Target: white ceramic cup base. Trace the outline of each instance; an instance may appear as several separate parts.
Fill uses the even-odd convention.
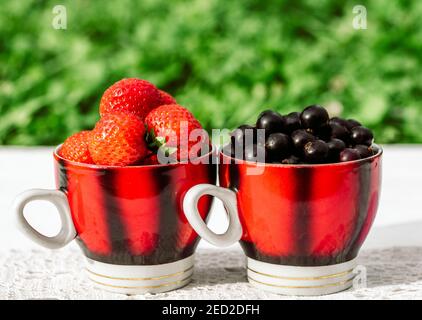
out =
[[[350,261],[344,263],[326,266],[308,267],[280,265],[262,262],[247,257],[247,274],[250,284],[260,289],[279,294],[289,295],[308,296],[324,295],[339,292],[353,287],[353,280],[356,275],[354,271],[357,265],[356,258]]]
[[[161,293],[177,289],[188,284],[192,277],[194,265],[194,255],[172,263],[154,265],[119,265],[103,263],[87,258],[86,270],[89,279],[98,287],[105,290],[117,293],[132,295],[150,293]]]

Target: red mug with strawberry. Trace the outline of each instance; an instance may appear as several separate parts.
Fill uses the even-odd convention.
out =
[[[169,291],[185,285],[190,281],[193,271],[193,257],[198,241],[198,237],[183,214],[182,201],[186,193],[192,186],[203,183],[216,184],[215,154],[209,147],[207,136],[200,124],[188,110],[177,104],[173,97],[146,81],[138,79],[123,79],[106,90],[100,102],[100,119],[93,130],[80,132],[70,137],[53,152],[57,190],[28,190],[17,197],[13,206],[19,227],[27,236],[42,246],[54,249],[62,247],[75,239],[86,257],[88,277],[98,286],[105,289],[126,294]],[[55,204],[61,219],[61,229],[55,237],[46,237],[33,228],[24,217],[23,211],[27,203],[36,200],[45,200]],[[202,218],[206,220],[211,204],[211,198],[202,198],[198,206]],[[199,131],[196,141],[190,141],[187,134],[195,130]],[[160,157],[171,163],[161,164]],[[199,161],[188,161],[190,156]]]

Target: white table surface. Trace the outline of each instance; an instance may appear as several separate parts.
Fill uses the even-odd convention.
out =
[[[422,146],[414,145],[390,145],[384,147],[382,192],[379,210],[372,230],[363,248],[373,248],[397,246],[422,245],[422,188]],[[0,251],[6,251],[10,249],[28,249],[39,248],[37,245],[28,240],[15,229],[13,217],[9,209],[15,195],[29,188],[54,188],[54,183],[52,147],[0,147]],[[48,235],[52,235],[58,230],[59,220],[52,206],[46,203],[41,202],[28,205],[27,214],[33,224]],[[216,202],[211,214],[211,218],[209,224],[214,231],[223,232],[226,226],[225,216],[220,203]],[[200,248],[211,247],[204,241],[200,241]]]
[[[41,248],[27,239],[16,230],[10,208],[11,203],[16,194],[29,188],[54,188],[52,147],[23,148],[9,147],[0,147],[0,299],[54,298],[63,299],[119,299],[127,297],[120,295],[112,295],[94,288],[79,271],[82,267],[82,256],[74,243],[63,249],[52,252]],[[368,267],[368,287],[319,298],[328,299],[422,299],[422,213],[420,207],[422,172],[420,168],[422,161],[422,146],[396,146],[384,146],[383,179],[382,194],[377,218],[360,255],[360,263]],[[222,252],[201,240],[198,250],[196,271],[193,282],[185,288],[168,294],[137,296],[138,299],[284,299],[289,297],[268,294],[260,290],[255,290],[248,285],[244,273],[244,256],[238,244],[226,249]],[[52,205],[41,202],[28,205],[27,214],[32,224],[48,235],[54,235],[59,226],[59,220]],[[217,202],[212,210],[209,224],[214,231],[223,232],[226,226],[225,216],[221,204]]]

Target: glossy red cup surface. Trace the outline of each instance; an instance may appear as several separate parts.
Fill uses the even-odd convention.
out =
[[[370,229],[375,217],[379,201],[381,182],[381,169],[382,149],[377,154],[369,158],[343,163],[312,165],[295,165],[265,164],[261,174],[249,174],[250,170],[256,167],[255,163],[243,161],[232,163],[236,160],[220,152],[219,179],[220,185],[236,192],[238,211],[243,230],[241,245],[247,256],[256,260],[277,264],[301,266],[314,266],[335,264],[349,261],[356,257]]]
[[[78,243],[88,258],[107,263],[128,265],[159,264],[173,262],[192,255],[199,240],[197,235],[190,226],[183,212],[182,203],[185,194],[192,186],[202,183],[216,184],[216,167],[211,160],[216,155],[212,152],[203,156],[209,158],[209,164],[177,163],[179,164],[118,167],[101,166],[77,163],[64,159],[58,155],[57,150],[54,154],[57,187],[66,193],[76,231]],[[207,218],[212,201],[210,197],[204,197],[199,203],[199,210],[202,217]]]

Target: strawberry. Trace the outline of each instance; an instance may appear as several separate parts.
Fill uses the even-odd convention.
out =
[[[162,90],[159,90],[161,97],[161,105],[176,104],[176,102],[175,98],[168,93]]]
[[[59,151],[59,155],[64,158],[68,160],[78,162],[90,164],[94,163],[88,148],[88,142],[90,134],[90,131],[82,131],[71,136],[67,138],[61,147]]]
[[[148,131],[147,140],[153,140],[152,145],[159,147],[165,146],[168,154],[173,154],[177,149],[177,160],[184,160],[188,158],[191,148],[200,141],[203,143],[208,143],[208,136],[205,130],[203,130],[201,125],[198,120],[194,117],[192,113],[182,106],[175,104],[163,105],[152,110],[145,119],[145,123]],[[200,130],[199,135],[192,141],[189,140],[189,135],[196,129]]]
[[[133,114],[108,114],[103,116],[97,123],[91,134],[89,141],[89,148],[92,158],[96,164],[102,165],[123,166],[134,164],[144,158],[148,152],[145,140],[145,127],[141,119]]]
[[[137,115],[142,121],[150,110],[162,104],[162,96],[159,91],[154,85],[147,81],[135,78],[126,78],[115,83],[106,90],[103,95],[100,102],[100,115],[103,116],[112,113],[124,113]]]
[[[150,152],[144,159],[143,158],[142,165],[154,165],[159,164],[158,157],[157,159],[157,154]]]

